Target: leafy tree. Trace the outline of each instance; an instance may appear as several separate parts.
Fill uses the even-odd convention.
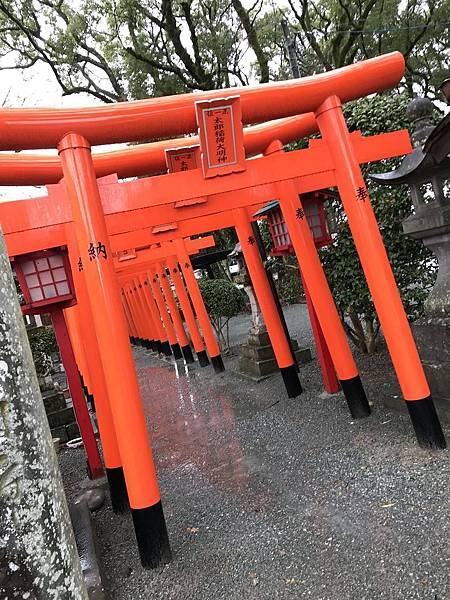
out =
[[[239,314],[245,307],[247,303],[247,297],[242,291],[226,279],[201,279],[199,282],[200,289],[207,309],[218,338],[222,351],[227,351],[229,348],[229,322],[231,318]]]
[[[39,62],[48,65],[65,95],[84,92],[106,102],[165,95],[194,90],[203,90],[288,78],[289,70],[281,25],[282,17],[289,21],[298,43],[298,58],[302,75],[308,75],[394,50],[399,50],[405,55],[407,63],[406,87],[411,96],[414,84],[432,97],[437,86],[446,76],[450,51],[450,0],[290,0],[282,10],[270,0],[257,0],[251,4],[236,0],[224,3],[219,0],[32,0],[0,0],[0,53],[3,57],[2,68],[29,68]]]
[[[0,46],[11,59],[9,67],[28,68],[39,62],[48,64],[65,95],[85,92],[105,102],[119,101],[178,93],[182,91],[205,90],[239,84],[246,85],[250,76],[255,75],[262,83],[269,79],[268,58],[259,43],[256,21],[263,2],[259,1],[249,10],[238,0],[225,4],[217,0],[40,0],[0,0]],[[256,59],[249,65],[248,55],[249,49]]]
[[[402,52],[406,60],[406,86],[409,96],[414,94],[413,84],[425,94],[435,98],[436,88],[448,75],[448,66],[450,58],[450,0],[407,0],[403,2],[396,0],[360,0],[356,2],[349,0],[288,0],[291,11],[289,15],[293,30],[297,33],[298,49],[298,58],[302,75],[307,75],[344,66],[360,60],[396,50]]]
[[[365,166],[363,170],[374,210],[408,317],[413,321],[422,311],[424,301],[436,277],[436,264],[432,254],[423,244],[403,234],[401,223],[412,211],[411,202],[406,186],[388,188],[374,184],[366,175],[376,169],[381,171],[393,169],[399,160],[386,160],[381,164]],[[332,245],[321,250],[321,257],[331,289],[350,339],[364,352],[375,351],[380,327],[350,232],[345,214],[340,203],[334,205],[337,224],[337,234]],[[349,103],[344,110],[350,129],[360,129],[367,135],[406,127],[405,111],[409,100],[406,94],[391,93]]]
[[[38,375],[45,376],[49,374],[52,366],[51,354],[58,352],[58,347],[53,327],[49,326],[45,327],[41,327],[29,329],[27,331],[34,362]]]

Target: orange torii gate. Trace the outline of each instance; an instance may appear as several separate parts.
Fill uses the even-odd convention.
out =
[[[182,176],[186,182],[189,173],[178,173],[168,176],[120,184],[112,183],[112,178],[103,181],[100,189],[107,221],[112,247],[128,247],[132,241],[137,244],[146,244],[163,239],[171,239],[175,236],[184,236],[236,224],[236,215],[240,213],[240,225],[243,229],[242,206],[262,203],[278,195],[275,185],[286,179],[292,180],[292,173],[301,163],[304,177],[297,177],[299,191],[303,192],[335,184],[334,176],[323,140],[313,140],[309,149],[293,152],[283,157],[279,156],[280,145],[273,144],[267,149],[265,158],[252,160],[248,163],[247,170],[257,172],[248,174],[250,181],[265,179],[265,185],[245,188],[241,182],[237,182],[237,189],[230,189],[226,179],[206,181],[197,170],[195,183],[180,192],[181,185],[176,182]],[[337,315],[334,310],[334,328],[331,333],[328,326],[328,338],[334,348],[334,362],[354,417],[369,413],[361,386],[355,389],[354,380],[358,375]],[[357,132],[349,137],[360,162],[373,160],[410,151],[409,140],[405,133],[399,132],[364,139]],[[289,380],[294,380],[290,353],[284,348],[278,348],[279,363],[282,369],[288,369]],[[328,316],[324,321],[330,320],[331,296],[323,280],[316,292],[316,298],[322,299],[327,295],[325,306]],[[280,326],[271,324],[272,308],[266,308],[268,329],[272,329],[275,348],[280,342]],[[245,235],[241,234],[241,242],[248,261],[252,263],[247,247]],[[296,198],[291,205],[291,212],[298,221],[298,202]],[[133,198],[152,198],[146,201],[148,208],[142,208],[142,201],[137,207]],[[119,207],[121,202],[123,210],[119,214],[110,212],[108,206]],[[307,253],[297,248],[297,255],[301,265]],[[47,205],[57,188],[52,186]],[[317,263],[311,266],[315,274],[319,273]],[[267,298],[267,291],[260,288],[260,295]],[[225,211],[220,207],[233,208],[233,203],[237,210]],[[196,198],[188,192],[194,188]],[[151,210],[151,206],[158,206],[158,211]],[[282,207],[286,213],[286,203],[282,203]],[[347,346],[347,355],[341,351]],[[46,218],[51,210],[49,205]],[[248,222],[248,214],[243,219]]]
[[[339,98],[344,101],[394,86],[403,74],[404,62],[400,54],[395,53],[332,72],[305,79],[233,91],[240,96],[244,124],[314,110],[323,139],[301,154],[283,155],[275,143],[274,153],[252,161],[236,161],[238,173],[214,179],[204,179],[199,170],[118,184],[109,184],[114,191],[108,199],[111,207],[127,203],[128,215],[110,214],[105,220],[105,185],[98,186],[89,145],[189,132],[195,128],[195,101],[223,97],[224,91],[151,100],[78,111],[32,109],[22,110],[6,109],[0,112],[1,149],[15,149],[59,146],[66,191],[72,210],[74,228],[96,332],[103,345],[101,358],[106,376],[118,446],[123,465],[142,563],[151,567],[169,558],[170,550],[151,453],[145,433],[145,424],[129,345],[125,318],[110,256],[114,237],[132,235],[135,241],[146,237],[134,217],[158,227],[151,219],[176,199],[174,209],[187,209],[193,219],[204,204],[219,215],[221,201],[245,235],[249,220],[245,207],[256,204],[255,196],[267,198],[266,193],[278,198],[323,330],[331,349],[344,391],[355,407],[364,407],[367,401],[323,275],[297,193],[337,184],[418,439],[422,445],[443,447],[445,442],[407,321],[373,214],[359,165],[363,161],[354,140],[348,133],[342,114]],[[405,149],[405,141],[392,133],[397,152]],[[224,159],[223,151],[217,142],[217,158]],[[177,247],[183,251],[181,238],[176,240]],[[211,225],[210,214],[201,217]],[[173,227],[182,238],[182,227]],[[170,240],[170,226],[164,233]],[[248,234],[248,247],[254,247]],[[55,228],[62,223],[54,220]]]
[[[137,310],[143,309],[145,314],[144,319],[149,317],[153,322],[153,341],[163,342],[162,350],[164,351],[164,342],[167,346],[167,336],[172,337],[170,345],[176,359],[184,356],[186,362],[193,362],[193,357],[190,348],[172,291],[167,279],[164,265],[179,264],[175,247],[169,243],[165,243],[133,253],[122,253],[114,259],[115,267],[121,281],[126,284],[121,289],[126,296],[137,294],[140,305]],[[184,284],[180,276],[174,280],[174,286],[201,366],[206,366],[209,362]],[[219,364],[220,349],[214,336],[209,319],[205,321],[204,317],[205,311],[197,310],[200,323],[214,365],[218,371],[223,371]],[[188,254],[191,255],[200,250],[215,245],[212,235],[194,240],[185,240]],[[156,281],[149,281],[156,276],[163,290],[158,292],[158,286]],[[156,286],[156,297],[150,290]],[[177,352],[178,341],[182,352]],[[150,347],[155,347],[150,338]],[[135,280],[130,284],[130,277]],[[163,321],[162,326],[158,313]]]

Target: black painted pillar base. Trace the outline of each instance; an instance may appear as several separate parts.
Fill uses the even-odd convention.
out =
[[[183,357],[180,346],[178,343],[174,343],[176,344],[171,345],[172,352],[175,359],[178,360],[182,359]]]
[[[156,568],[161,565],[169,563],[172,557],[165,519],[161,501],[156,504],[148,508],[131,510],[137,542],[142,566],[145,568]]]
[[[355,419],[359,419],[364,418],[370,415],[371,411],[364,388],[359,375],[358,375],[353,378],[346,380],[339,380],[341,387],[346,399],[351,415]]]
[[[209,359],[207,354],[205,350],[198,352],[196,352],[198,361],[201,367],[205,367],[209,365]]]
[[[135,344],[135,338],[133,336],[129,336],[130,343],[133,345]]]
[[[193,354],[190,345],[185,345],[187,346],[182,346],[181,349],[184,359],[187,364],[191,364],[195,362]]]
[[[295,363],[287,367],[280,368],[280,370],[289,399],[299,396],[302,392],[302,387],[298,375]]]
[[[219,353],[219,355],[212,357],[211,358],[211,362],[214,368],[215,373],[220,373],[226,370],[225,369],[225,368],[222,357]]]
[[[155,343],[156,352],[161,353],[163,353],[162,344],[163,343],[159,340],[156,340]]]
[[[145,348],[149,350],[152,350],[152,346],[153,340],[147,339],[145,341]]]
[[[431,395],[427,398],[415,401],[406,401],[406,403],[413,427],[419,444],[422,448],[433,449],[445,449],[447,445],[435,407]]]
[[[107,468],[105,469],[109,487],[112,506],[114,513],[119,514],[127,512],[129,508],[129,503],[127,490],[122,466],[116,468]]]
[[[171,346],[170,345],[168,341],[163,341],[165,342],[161,342],[161,350],[163,354],[167,356],[171,356],[172,354]]]

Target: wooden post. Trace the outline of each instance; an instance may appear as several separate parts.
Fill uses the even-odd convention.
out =
[[[170,548],[153,459],[132,355],[111,252],[102,205],[96,179],[89,143],[79,134],[66,134],[58,146],[67,191],[71,204],[75,231],[87,286],[97,338],[99,343],[117,439],[125,477],[138,546],[143,566],[154,568],[171,558]]]

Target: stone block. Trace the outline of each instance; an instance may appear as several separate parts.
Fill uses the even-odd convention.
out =
[[[437,319],[432,317],[423,317],[414,323],[413,327],[413,331],[419,350],[422,360],[434,364],[446,363],[450,364],[450,318]]]
[[[66,402],[63,394],[55,390],[51,390],[43,393],[42,394],[45,409],[47,414],[52,413],[56,411],[61,410],[66,408]]]
[[[74,422],[67,425],[66,426],[67,436],[68,440],[71,440],[80,437],[80,433],[78,425],[76,422]]]
[[[270,345],[270,339],[267,331],[264,331],[257,334],[251,333],[250,333],[248,337],[247,344],[253,346],[265,346]]]
[[[436,317],[429,315],[425,315],[413,325],[414,334],[427,378],[436,408],[441,418],[449,423],[450,419],[450,317]]]
[[[278,367],[275,358],[266,360],[256,361],[251,360],[244,356],[241,356],[239,360],[239,370],[255,377],[259,377],[268,375],[274,373],[278,371]]]
[[[256,346],[244,344],[240,347],[240,351],[241,355],[251,360],[256,361],[272,359],[274,358],[274,353],[273,349],[271,345],[261,346]]]
[[[294,350],[295,356],[297,361],[300,366],[311,361],[312,361],[312,357],[311,350],[308,348],[298,348],[296,351],[294,346]]]
[[[47,415],[48,417],[49,424],[51,428],[58,427],[72,423],[75,421],[75,417],[74,413],[73,408],[69,407],[70,408],[66,408],[52,412]]]
[[[61,427],[53,428],[51,429],[51,433],[53,438],[59,438],[61,443],[66,443],[68,440],[66,428],[67,427],[63,426]]]

